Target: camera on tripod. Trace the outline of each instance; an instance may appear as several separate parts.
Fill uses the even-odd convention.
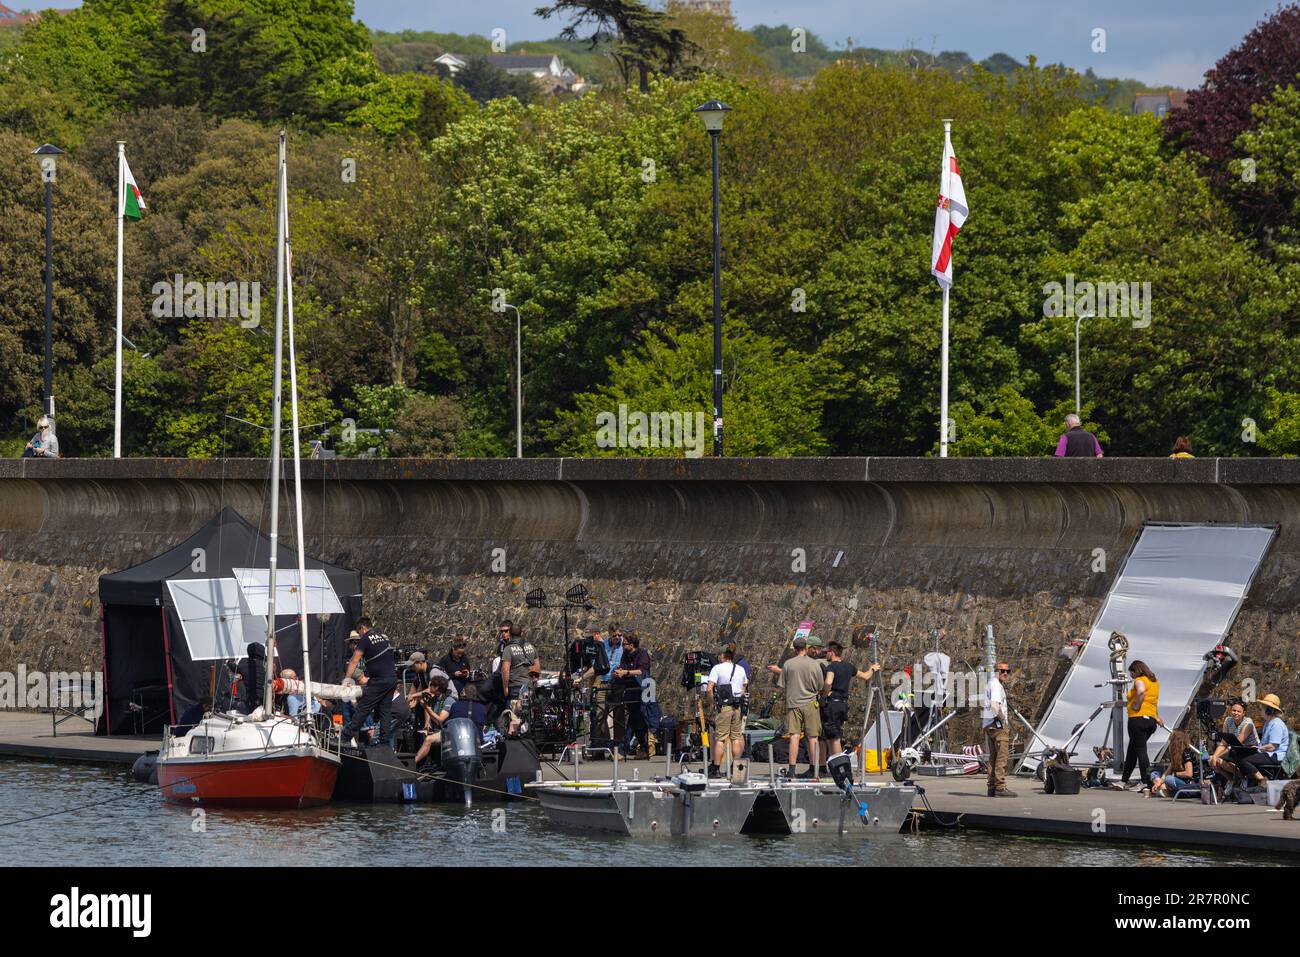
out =
[[[717,656],[707,651],[691,651],[686,653],[684,657],[681,684],[683,688],[690,689],[697,687],[705,682],[709,673],[718,662]]]

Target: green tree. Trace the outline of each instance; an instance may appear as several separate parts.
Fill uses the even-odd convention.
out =
[[[703,328],[681,333],[651,330],[638,348],[610,361],[610,381],[593,391],[577,395],[575,410],[560,412],[550,431],[563,455],[653,455],[680,456],[691,450],[697,454],[711,449],[712,366],[712,329]],[[829,361],[796,352],[777,339],[762,336],[735,322],[726,325],[724,344],[724,436],[729,454],[787,456],[824,454],[830,446],[820,430],[821,411],[836,373]],[[696,431],[694,450],[677,447],[610,448],[602,445],[601,426],[609,416],[618,417],[621,405],[629,412],[682,414],[683,420],[702,424],[703,432]]]

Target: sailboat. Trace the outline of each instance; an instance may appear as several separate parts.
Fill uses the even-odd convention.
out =
[[[279,141],[276,304],[271,458],[270,537],[266,635],[268,663],[275,662],[281,437],[282,350],[285,307],[287,303],[297,563],[297,579],[288,589],[297,595],[297,617],[303,655],[302,680],[276,678],[269,667],[261,705],[246,716],[235,712],[210,713],[184,735],[166,733],[157,763],[158,781],[166,801],[198,805],[297,809],[325,804],[333,794],[341,763],[341,741],[331,723],[312,713],[316,695],[338,700],[357,697],[359,688],[316,684],[311,681],[304,540],[297,381],[293,310],[291,245],[289,241],[286,139],[282,130]],[[296,717],[274,713],[275,696],[286,693],[303,694],[306,704]]]

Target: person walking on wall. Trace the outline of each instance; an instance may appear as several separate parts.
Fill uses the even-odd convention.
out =
[[[1054,457],[1103,457],[1103,452],[1095,435],[1083,428],[1080,417],[1076,414],[1070,413],[1065,416],[1065,432],[1060,436]]]
[[[37,432],[25,446],[22,457],[27,458],[41,457],[46,458],[59,458],[59,444],[50,419],[43,415],[37,422]]]
[[[1191,445],[1189,439],[1185,436],[1178,436],[1173,445],[1171,453],[1169,457],[1175,459],[1190,459],[1194,458]]]

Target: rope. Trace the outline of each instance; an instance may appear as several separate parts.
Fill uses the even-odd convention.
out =
[[[411,770],[410,772],[423,780],[435,780],[450,781],[461,786],[496,794],[527,800],[541,801],[539,798],[521,793],[517,794],[477,784],[469,784],[450,777],[444,773],[434,773]],[[377,762],[359,755],[343,754],[342,757],[382,767],[393,769],[393,765]]]
[[[933,808],[924,789],[918,786],[917,790],[931,818],[942,827],[961,827],[965,812],[959,812],[952,822],[944,822]],[[912,832],[917,834],[921,817],[920,812],[913,810],[909,813],[913,816]]]

